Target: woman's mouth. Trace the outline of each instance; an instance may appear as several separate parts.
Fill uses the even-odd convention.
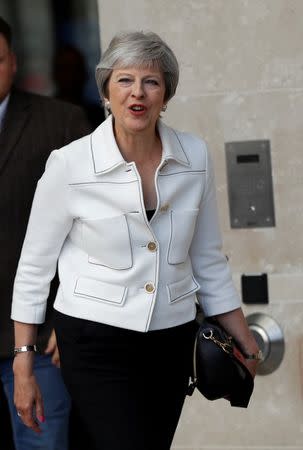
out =
[[[134,104],[130,106],[129,109],[132,113],[136,115],[140,115],[144,113],[146,111],[146,107],[144,105]]]

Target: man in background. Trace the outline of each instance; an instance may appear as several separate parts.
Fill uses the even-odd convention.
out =
[[[58,360],[58,355],[55,336],[52,332],[52,307],[57,283],[53,283],[49,297],[46,321],[39,329],[37,342],[40,353],[35,356],[35,374],[41,387],[44,400],[45,418],[41,418],[42,433],[38,435],[23,425],[17,414],[13,401],[13,376],[12,369],[14,340],[12,323],[10,317],[13,283],[36,185],[44,170],[45,163],[51,151],[64,145],[90,132],[90,127],[81,109],[76,106],[57,100],[19,91],[13,88],[13,80],[17,69],[16,58],[11,46],[11,28],[0,16],[0,249],[0,378],[9,406],[14,442],[16,450],[68,450],[68,425],[70,406],[70,401],[61,377]],[[10,448],[2,439],[2,426],[0,426],[0,449]]]
[[[53,78],[56,89],[55,97],[82,107],[93,129],[94,129],[105,119],[104,110],[101,106],[100,99],[98,105],[87,100],[84,94],[85,86],[88,79],[88,73],[84,56],[82,52],[77,48],[67,44],[58,48],[54,56],[53,67]]]

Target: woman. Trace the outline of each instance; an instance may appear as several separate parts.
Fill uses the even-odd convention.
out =
[[[221,243],[217,215],[212,165],[204,142],[192,135],[178,132],[164,125],[158,117],[174,94],[178,81],[178,64],[172,50],[154,33],[131,32],[115,36],[97,67],[96,78],[101,96],[111,113],[106,121],[93,133],[52,154],[37,189],[15,283],[12,317],[15,321],[16,347],[34,346],[37,324],[43,322],[48,287],[59,261],[60,286],[54,306],[56,311],[56,330],[64,378],[76,408],[97,449],[116,450],[168,450],[171,444],[185,398],[191,366],[192,349],[195,332],[195,303],[199,301],[206,315],[213,316],[239,341],[246,353],[256,356],[258,348],[246,324],[224,255],[220,251]],[[32,369],[33,351],[25,351],[17,354],[14,365],[15,379],[15,405],[24,423],[39,432],[39,417],[43,417],[43,403]],[[256,360],[249,360],[247,365],[254,376]]]

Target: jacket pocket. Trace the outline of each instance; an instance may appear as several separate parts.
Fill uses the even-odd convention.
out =
[[[108,303],[119,306],[123,306],[126,298],[127,292],[127,288],[123,286],[114,285],[90,278],[80,277],[77,281],[74,290],[74,295],[82,297],[88,298],[94,301]]]
[[[194,293],[198,290],[200,286],[199,285],[193,276],[194,275],[188,275],[188,276],[181,280],[171,284],[167,285],[167,289],[170,303],[174,303],[185,298],[186,297]]]
[[[195,228],[196,220],[199,210],[197,208],[192,210],[172,210],[170,216],[170,240],[169,242],[167,259],[169,264],[179,264],[185,262],[187,258],[189,249],[191,244],[194,233]]]
[[[88,255],[88,263],[100,265],[119,270],[131,268],[133,264],[132,252],[128,225],[126,215],[122,215],[103,219],[82,219],[82,229],[84,248]]]

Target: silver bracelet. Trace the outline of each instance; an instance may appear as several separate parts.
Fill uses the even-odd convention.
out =
[[[19,353],[27,352],[34,351],[32,352],[37,352],[37,346],[35,345],[26,345],[19,347],[15,347],[14,350],[14,356],[15,356]]]

